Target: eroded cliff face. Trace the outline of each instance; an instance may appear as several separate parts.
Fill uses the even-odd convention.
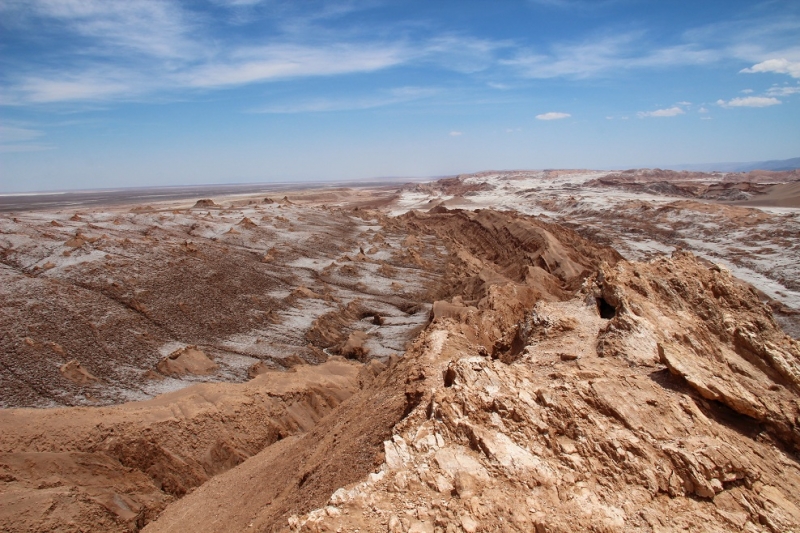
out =
[[[385,441],[385,463],[362,482],[341,488],[316,512],[289,517],[288,528],[303,531],[677,531],[788,531],[800,527],[800,472],[795,454],[800,433],[797,425],[799,344],[782,333],[753,290],[720,267],[681,252],[646,263],[619,261],[615,266],[601,265],[570,298],[541,300],[520,315],[512,310],[518,283],[497,283],[470,312],[437,317],[405,357],[422,367],[425,378],[415,384],[419,403]],[[472,325],[488,318],[523,333],[524,346],[518,355],[492,357],[470,333]]]

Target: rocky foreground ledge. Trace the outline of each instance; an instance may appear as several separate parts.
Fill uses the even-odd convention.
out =
[[[28,514],[1,518],[7,530],[143,530],[148,532],[255,531],[467,532],[490,531],[800,531],[800,470],[796,456],[800,440],[800,344],[784,334],[755,290],[719,266],[681,251],[646,262],[631,262],[561,226],[511,212],[449,210],[443,206],[425,214],[414,212],[395,218],[368,212],[390,231],[435,239],[448,249],[447,269],[432,306],[431,320],[401,357],[363,365],[333,359],[327,363],[340,377],[333,377],[322,367],[301,367],[289,373],[268,373],[242,385],[201,385],[207,416],[198,420],[196,403],[174,403],[166,396],[141,405],[162,406],[157,411],[126,412],[127,425],[104,424],[89,432],[95,440],[89,449],[78,437],[50,438],[48,446],[33,445],[46,426],[19,427],[12,442],[3,436],[4,464],[17,464],[89,452],[137,479],[139,493],[129,484],[106,482],[103,498],[93,497],[85,479],[66,483],[66,467],[42,481],[26,466],[4,470],[5,502],[13,486],[18,507]],[[70,522],[47,521],[37,505],[21,506],[43,497]],[[59,498],[84,501],[87,512],[69,514]],[[173,469],[178,489],[157,478],[163,464]],[[251,428],[272,427],[274,438],[260,440]],[[184,480],[181,464],[193,465],[198,480]],[[164,433],[145,441],[148,426]],[[182,438],[167,437],[170,427],[180,428]],[[292,387],[281,382],[294,374]]]
[[[461,332],[464,323],[449,318],[434,323],[408,356],[426,376],[416,387],[425,392],[418,405],[385,442],[385,463],[364,482],[339,489],[321,509],[288,519],[291,529],[306,531],[793,531],[800,525],[797,414],[798,345],[775,328],[769,313],[749,289],[723,270],[681,253],[648,264],[620,262],[615,268],[605,267],[568,300],[537,303],[519,325],[526,338],[524,351],[511,361],[484,356]],[[605,321],[598,312],[597,298],[614,304],[615,316]],[[504,311],[487,301],[472,317]],[[511,299],[512,286],[495,288]]]

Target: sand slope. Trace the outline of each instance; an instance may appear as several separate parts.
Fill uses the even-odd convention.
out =
[[[775,185],[767,189],[763,195],[757,196],[751,200],[736,203],[740,205],[782,207],[789,207],[796,208],[800,207],[800,182],[794,182]]]
[[[101,408],[23,409],[0,410],[0,477],[0,528],[4,531],[76,531],[81,530],[132,531],[153,519],[170,502],[272,444],[290,436],[309,431],[324,416],[358,390],[359,365],[334,358],[320,366],[302,366],[291,372],[268,372],[245,384],[200,384],[148,401]]]

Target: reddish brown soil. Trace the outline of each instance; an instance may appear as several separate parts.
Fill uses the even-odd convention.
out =
[[[292,372],[268,372],[245,384],[200,384],[149,401],[105,408],[17,409],[0,410],[0,477],[0,528],[4,531],[134,531],[156,517],[169,503],[276,442],[307,431],[358,389],[360,365],[334,359],[319,366],[303,366]]]
[[[188,210],[163,209],[99,210],[78,215],[29,213],[0,218],[0,384],[4,391],[0,401],[2,407],[108,404],[149,397],[195,380],[244,381],[249,367],[261,360],[272,368],[282,368],[284,358],[295,356],[312,363],[324,361],[329,343],[309,343],[306,334],[315,318],[360,300],[369,309],[391,317],[383,349],[372,353],[380,359],[399,352],[415,334],[416,325],[398,326],[418,306],[441,273],[436,265],[437,245],[417,247],[418,262],[410,264],[399,244],[406,235],[361,227],[373,223],[355,211],[294,206],[317,198],[310,193],[293,195],[291,203],[220,205],[201,201]],[[184,346],[197,346],[210,360],[204,371],[192,372],[167,368],[165,357]],[[77,379],[77,373],[58,370],[72,360],[93,379]],[[382,240],[370,256],[360,253],[378,233]],[[356,204],[364,204],[369,196],[363,191],[350,195]],[[347,190],[323,194],[324,199],[348,198]],[[346,337],[357,325],[348,319],[345,329],[337,333]],[[428,265],[421,276],[419,260]],[[58,227],[51,224],[53,217],[59,218]]]

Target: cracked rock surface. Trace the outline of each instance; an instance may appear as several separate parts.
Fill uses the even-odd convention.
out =
[[[391,438],[384,441],[385,463],[363,482],[338,489],[323,508],[288,519],[291,529],[303,531],[791,531],[800,526],[800,470],[796,458],[799,410],[795,369],[800,353],[797,343],[782,333],[751,289],[714,265],[710,267],[686,252],[647,263],[619,262],[615,268],[604,266],[569,300],[537,304],[522,321],[530,321],[527,346],[513,361],[483,356],[452,316],[433,323],[407,357],[425,366],[424,395],[415,410],[395,427]],[[616,315],[611,321],[601,318],[595,300],[599,297],[615,303]],[[479,313],[492,313],[492,307],[479,306]]]

